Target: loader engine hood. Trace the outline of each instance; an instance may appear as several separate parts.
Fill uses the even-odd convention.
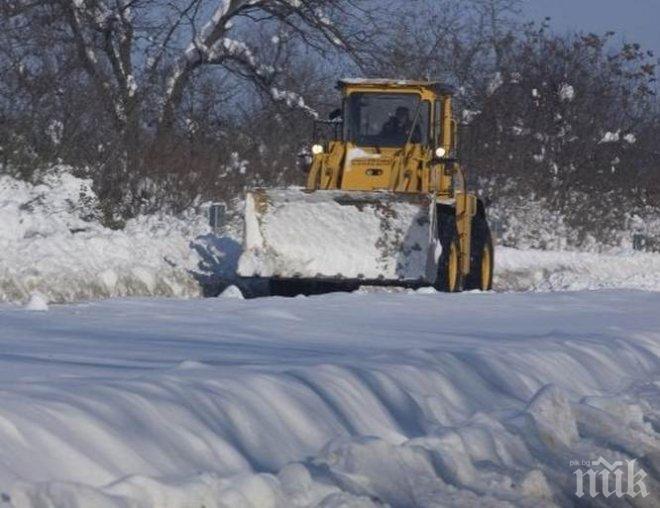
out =
[[[440,248],[435,242],[432,232],[436,226],[434,201],[431,196],[398,194],[387,192],[306,191],[297,189],[280,190],[258,190],[248,193],[246,198],[244,251],[239,261],[238,272],[240,276],[251,277],[325,279],[355,279],[379,281],[404,281],[435,282]]]
[[[401,148],[380,149],[369,147],[356,147],[350,144],[347,147],[342,177],[342,185],[344,189],[356,189],[369,190],[386,189],[389,187],[391,175],[396,159],[401,155]]]

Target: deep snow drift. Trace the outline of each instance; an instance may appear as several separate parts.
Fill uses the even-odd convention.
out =
[[[0,491],[5,506],[101,507],[106,506],[274,506],[511,506],[572,505],[576,486],[570,461],[605,458],[609,461],[637,458],[650,496],[624,499],[644,507],[657,505],[660,474],[660,293],[634,291],[504,294],[367,293],[337,294],[310,298],[241,300],[233,289],[224,298],[200,300],[111,300],[32,311],[13,305],[0,306]]]

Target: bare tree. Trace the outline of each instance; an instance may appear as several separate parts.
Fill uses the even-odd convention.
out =
[[[521,0],[470,0],[472,6],[478,16],[480,28],[482,29],[482,37],[487,41],[495,56],[494,60],[496,69],[500,71],[504,68],[505,60],[507,53],[506,49],[511,43],[513,39],[512,29],[516,26],[516,21],[520,11]]]
[[[13,18],[48,15],[57,23],[52,27],[54,43],[71,46],[75,50],[81,66],[102,102],[116,130],[124,134],[127,141],[135,139],[144,120],[143,101],[158,88],[159,110],[155,119],[149,119],[149,124],[156,124],[161,132],[172,128],[185,91],[195,73],[205,68],[220,67],[249,81],[270,92],[273,99],[305,108],[302,100],[281,90],[276,84],[280,68],[277,51],[267,61],[250,46],[250,32],[261,31],[263,26],[278,25],[282,31],[303,39],[305,43],[321,52],[334,48],[358,56],[352,41],[362,34],[340,29],[336,22],[354,14],[360,3],[352,0],[188,0],[184,2],[172,2],[164,0],[45,0],[41,2],[15,0],[4,5],[5,15]],[[283,46],[290,36],[279,38]]]
[[[252,50],[245,36],[248,29],[259,30],[259,25],[275,23],[305,39],[307,43],[322,51],[331,46],[351,51],[351,41],[333,22],[331,16],[345,15],[352,2],[348,0],[316,0],[301,2],[282,0],[190,0],[181,7],[179,3],[144,0],[86,1],[57,0],[64,13],[81,61],[97,88],[99,95],[104,96],[113,119],[123,130],[131,126],[140,100],[140,93],[165,75],[158,121],[159,129],[168,129],[172,127],[186,87],[197,70],[209,66],[220,66],[264,88],[271,90],[274,99],[300,102],[294,98],[277,92],[276,84],[278,69],[277,53],[272,61],[265,61]],[[145,44],[145,58],[141,70],[135,63],[142,55],[140,46]],[[160,21],[154,22],[154,11],[158,11]]]
[[[154,154],[167,150],[174,160],[184,161],[183,153],[173,153],[190,138],[191,115],[182,114],[182,107],[201,98],[199,87],[231,87],[216,94],[203,93],[206,107],[216,111],[231,96],[241,95],[230,106],[235,107],[255,92],[289,108],[315,115],[289,71],[292,48],[300,47],[323,58],[341,54],[360,62],[371,30],[367,0],[44,0],[8,0],[0,4],[0,67],[10,71],[0,81],[0,94],[7,96],[0,107],[12,112],[12,128],[0,128],[0,136],[17,138],[19,116],[34,129],[44,130],[53,120],[63,124],[64,140],[80,142],[58,144],[56,151],[36,150],[48,159],[67,155],[65,146],[75,147],[77,157],[66,159],[84,166],[83,153],[89,156],[86,161],[94,165],[103,160],[104,169],[95,176],[99,192],[114,202],[135,197],[142,173],[153,175]],[[41,118],[28,120],[25,114],[31,108]],[[226,118],[235,117],[228,107],[222,113]],[[26,147],[37,148],[35,141],[25,140]],[[45,144],[51,143],[41,132]],[[182,162],[180,169],[191,167]],[[211,96],[218,102],[210,105]]]

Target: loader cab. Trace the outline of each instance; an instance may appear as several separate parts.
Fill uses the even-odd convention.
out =
[[[346,117],[344,121],[344,140],[358,147],[391,148],[400,148],[410,143],[428,146],[432,138],[430,129],[431,123],[431,102],[414,93],[396,93],[356,92],[346,98]]]
[[[429,188],[431,176],[428,168],[437,153],[449,155],[455,151],[455,131],[452,119],[451,100],[453,92],[450,87],[436,82],[410,81],[379,79],[343,79],[337,84],[342,96],[342,108],[333,112],[330,119],[317,123],[330,125],[334,133],[331,140],[318,138],[316,125],[308,183],[308,189],[381,190],[403,190],[407,192],[420,192]],[[409,181],[403,185],[398,182],[403,176]]]
[[[373,147],[400,148],[408,143],[419,144],[431,148],[442,146],[449,151],[452,147],[452,116],[451,103],[454,89],[446,85],[436,82],[389,80],[376,79],[368,80],[354,79],[344,79],[337,84],[343,98],[343,113],[341,117],[343,124],[342,141],[364,147]]]

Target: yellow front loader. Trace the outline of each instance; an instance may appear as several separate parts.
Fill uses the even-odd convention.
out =
[[[244,251],[239,261],[238,274],[244,277],[269,279],[273,293],[292,294],[319,283],[338,284],[352,288],[362,285],[397,285],[411,287],[431,285],[442,291],[454,292],[463,289],[491,290],[493,271],[493,245],[483,203],[467,189],[465,174],[456,156],[457,130],[452,111],[452,89],[440,83],[411,81],[346,79],[339,82],[343,105],[326,122],[335,132],[330,140],[316,141],[311,150],[306,188],[256,189],[246,195]]]

